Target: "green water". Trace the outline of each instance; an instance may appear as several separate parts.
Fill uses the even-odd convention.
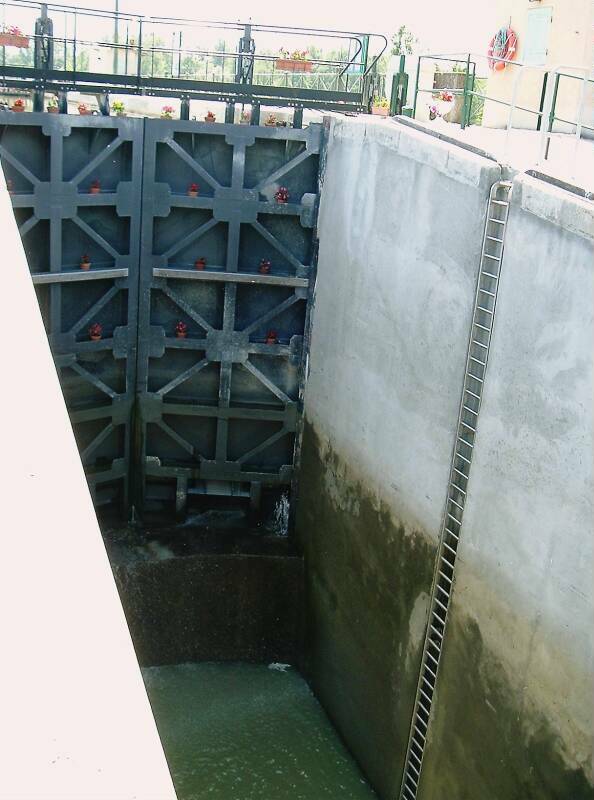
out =
[[[179,800],[325,800],[370,800],[376,797],[364,780],[306,683],[296,671],[289,669],[285,672],[271,669],[264,665],[206,663],[146,668],[143,674]]]

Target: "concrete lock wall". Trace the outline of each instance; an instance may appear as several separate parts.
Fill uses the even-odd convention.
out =
[[[528,177],[515,179],[490,359],[483,396],[457,565],[456,580],[420,794],[421,799],[494,797],[567,798],[592,798],[592,669],[593,665],[592,536],[592,306],[594,259],[594,205]]]
[[[458,413],[489,187],[502,176],[497,164],[398,124],[363,120],[336,121],[330,131],[320,214],[320,249],[307,388],[297,527],[305,551],[309,629],[307,667],[313,687],[382,798],[398,795],[413,706],[433,572]],[[589,686],[592,652],[591,542],[587,518],[591,493],[590,360],[587,349],[591,341],[592,205],[533,179],[516,180],[492,353],[463,530],[463,545],[420,794],[423,800],[442,798],[591,797]]]
[[[383,797],[393,797],[400,781],[417,679],[437,542],[455,431],[488,191],[501,174],[497,164],[400,125],[361,120],[336,121],[330,134],[320,213],[320,246],[300,483],[297,529],[305,550],[310,623],[309,672],[313,686],[361,765]]]

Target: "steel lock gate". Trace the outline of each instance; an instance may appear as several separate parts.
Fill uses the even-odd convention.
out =
[[[292,477],[304,374],[304,337],[315,258],[321,124],[301,130],[209,123],[0,112],[0,155],[69,411],[95,502],[145,509],[184,509],[189,493],[245,495],[257,506],[262,488],[289,486]],[[286,203],[279,194],[280,186],[289,190]]]

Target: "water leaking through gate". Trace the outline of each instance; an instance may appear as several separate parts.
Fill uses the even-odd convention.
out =
[[[303,130],[175,121],[0,112],[0,156],[81,455],[96,504],[159,510],[185,509],[188,494],[247,496],[258,507],[263,489],[284,490],[292,483],[304,374],[304,340],[315,261],[322,125],[314,124]],[[90,341],[88,329],[95,321],[103,327],[101,340]],[[277,203],[274,196],[280,185],[288,187],[289,202]],[[91,269],[80,269],[82,255],[89,255]],[[185,337],[175,336],[179,321],[188,329]],[[196,198],[188,193],[189,183],[200,185]],[[100,183],[99,193],[90,192],[94,180]]]

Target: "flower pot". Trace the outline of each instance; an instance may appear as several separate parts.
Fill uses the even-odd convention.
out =
[[[89,189],[89,193],[95,195],[100,194],[101,190],[99,187],[92,187]]]
[[[277,340],[276,336],[267,336],[265,342],[266,344],[270,345],[274,345],[278,344],[278,340]]]
[[[97,341],[101,340],[102,336],[101,334],[91,334],[90,337],[91,341]]]
[[[29,48],[29,37],[20,34],[0,33],[0,46],[4,46],[22,48]]]
[[[79,113],[79,115],[83,116],[87,115],[91,115],[91,111],[87,109],[88,110],[84,110],[78,109]]]
[[[271,268],[271,262],[267,260],[262,260],[260,264],[258,269],[259,273],[264,275],[269,274],[270,274]]]
[[[59,113],[59,108],[56,106],[47,106],[47,113],[51,113],[55,114]]]
[[[383,117],[387,117],[389,113],[389,107],[372,106],[372,115],[382,116]]]
[[[187,195],[190,197],[194,197],[194,198],[198,196],[198,191],[196,190],[188,190]]]
[[[205,269],[206,265],[206,259],[204,258],[200,258],[195,261],[195,262],[194,266],[196,270],[202,271]]]
[[[13,104],[12,109],[12,111],[17,113],[24,112],[25,110],[25,106],[23,105],[19,105]]]
[[[312,63],[311,61],[300,59],[280,58],[275,61],[276,70],[291,72],[312,72]]]
[[[216,122],[216,116],[214,115],[207,115],[204,117],[204,121],[207,122]]]
[[[183,331],[176,331],[176,338],[178,338],[182,339],[187,337],[187,332]]]
[[[80,269],[84,271],[89,271],[91,267],[91,262],[82,262],[81,260],[80,265]]]

